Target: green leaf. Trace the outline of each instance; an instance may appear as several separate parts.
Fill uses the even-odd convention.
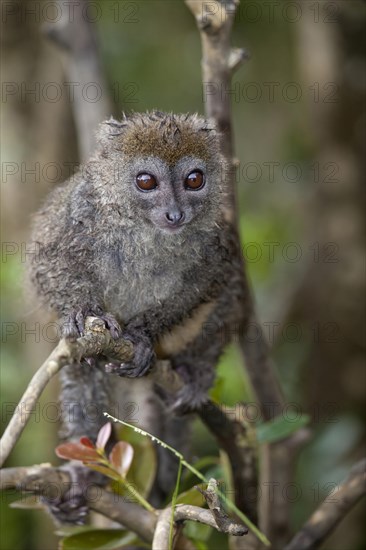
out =
[[[179,494],[177,498],[177,504],[186,504],[204,507],[206,506],[206,503],[201,493],[194,487],[192,487],[192,488]]]
[[[193,465],[195,469],[201,472],[202,472],[208,467],[214,465],[218,465],[220,461],[219,457],[217,456],[204,456],[206,457],[199,458]],[[189,480],[192,476],[196,481],[196,478],[192,472],[188,470],[185,475],[185,481]]]
[[[197,540],[194,541],[195,545],[195,548],[198,550],[209,550],[208,546],[207,546],[206,542]]]
[[[210,398],[217,404],[219,404],[222,402],[222,398],[225,382],[224,378],[220,376],[217,376],[215,382],[214,386],[211,389],[209,393]]]
[[[184,530],[184,534],[191,539],[204,542],[208,540],[212,532],[212,528],[210,526],[196,522],[190,521],[185,524]]]
[[[235,491],[234,484],[232,470],[229,458],[227,453],[221,450],[220,451],[220,460],[223,480],[225,485],[226,491],[231,492],[231,494],[234,494],[234,489]]]
[[[292,421],[287,418],[283,415],[281,415],[268,422],[258,425],[256,429],[257,439],[260,443],[274,442],[285,438],[292,434],[309,423],[310,419],[309,415],[301,415],[301,417]]]
[[[136,536],[121,529],[92,529],[85,532],[74,534],[63,539],[60,544],[60,548],[63,550],[116,550],[131,544],[131,541],[136,539]]]

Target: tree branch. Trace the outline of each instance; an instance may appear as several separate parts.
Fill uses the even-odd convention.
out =
[[[87,317],[85,324],[85,335],[75,341],[62,339],[50,355],[34,375],[16,408],[12,417],[0,441],[0,466],[2,466],[15,445],[32,414],[33,408],[51,378],[65,366],[79,361],[84,357],[93,357],[101,354],[123,362],[131,361],[134,352],[132,342],[123,339],[113,340],[101,319],[94,317]],[[149,375],[150,379],[163,388],[173,393],[178,391],[184,383],[178,374],[171,367],[169,361],[158,361]]]
[[[354,465],[345,481],[339,485],[337,492],[332,494],[332,499],[324,501],[286,547],[285,550],[311,550],[319,547],[345,516],[352,508],[366,493],[366,459],[364,459]]]
[[[90,484],[85,492],[89,508],[113,520],[122,524],[147,542],[151,542],[157,519],[156,515],[131,502],[127,502],[126,499],[99,486]],[[61,468],[54,468],[47,464],[28,467],[0,469],[0,490],[16,489],[22,492],[45,496],[49,496],[51,491],[60,497],[72,488],[72,481],[69,473]]]
[[[344,517],[366,493],[366,458],[355,465],[347,478],[332,495],[332,499],[324,501],[286,547],[285,550],[309,550],[319,547],[325,539],[337,526]],[[166,541],[171,515],[171,508],[151,513],[132,502],[127,502],[118,495],[96,485],[90,485],[86,493],[89,508],[125,526],[150,544],[154,539],[153,550],[168,547],[161,541]],[[7,468],[0,471],[0,491],[15,489],[45,496],[56,490],[58,495],[66,493],[71,487],[70,474],[61,468],[52,468],[48,463],[20,468]],[[245,527],[227,518],[215,493],[216,482],[209,480],[213,485],[206,491],[202,491],[211,510],[189,505],[177,505],[173,516],[177,523],[185,521],[198,521],[216,529],[240,537],[248,531]],[[191,550],[188,541],[180,536],[176,548],[182,550]]]
[[[242,62],[247,56],[244,50],[232,49],[230,43],[230,37],[236,9],[239,4],[239,0],[233,0],[229,2],[221,2],[217,0],[208,3],[204,1],[186,0],[187,5],[195,17],[200,32],[202,47],[202,79],[205,87],[204,91],[205,111],[208,118],[214,119],[223,136],[221,144],[223,154],[232,168],[232,176],[234,176],[234,156],[230,93],[223,93],[230,88],[233,70],[238,68]],[[273,366],[268,357],[269,351],[265,339],[262,334],[256,345],[249,345],[245,342],[239,341],[246,357],[246,364],[254,390],[262,407],[264,419],[269,421],[273,416],[273,407],[267,407],[276,403],[280,411],[284,405],[283,395],[274,372]],[[243,265],[243,282],[247,291],[244,305],[244,318],[250,323],[260,326],[256,319],[254,301]],[[233,208],[236,215],[237,205],[235,199],[235,193],[233,193]]]
[[[89,508],[123,525],[144,540],[150,543],[153,541],[152,549],[157,550],[168,547],[168,542],[171,517],[171,507],[160,511],[150,512],[118,495],[91,483],[85,492]],[[69,473],[61,468],[54,468],[47,464],[25,467],[4,469],[0,471],[0,490],[16,489],[23,492],[35,494],[41,496],[48,496],[56,491],[60,497],[72,488],[72,481]],[[229,519],[214,495],[216,482],[211,479],[212,487],[203,493],[210,506],[210,510],[190,505],[179,505],[175,507],[174,519],[178,525],[188,520],[203,523],[219,531],[237,536],[242,536],[248,532],[246,527]],[[192,545],[178,531],[176,548],[180,550],[192,550]]]
[[[112,103],[108,94],[99,54],[95,29],[95,25],[86,17],[89,0],[71,0],[70,12],[64,9],[64,4],[63,0],[58,0],[59,12],[64,15],[55,22],[46,24],[43,28],[45,33],[60,49],[63,54],[65,72],[71,85],[78,84],[72,87],[72,104],[74,120],[76,125],[80,156],[82,160],[86,160],[95,148],[95,133],[99,123],[108,118],[112,111]]]
[[[235,502],[239,509],[243,511],[254,523],[257,523],[257,488],[258,484],[257,469],[257,445],[255,435],[250,433],[250,427],[245,425],[243,421],[237,420],[228,407],[224,410],[211,401],[198,412],[201,419],[206,425],[217,440],[219,447],[226,452],[231,466],[233,481],[233,487],[237,488],[235,496]]]
[[[194,16],[200,33],[202,48],[202,75],[206,116],[215,120],[217,126],[222,133],[222,151],[231,167],[233,223],[236,227],[237,238],[239,243],[236,191],[234,184],[235,163],[232,130],[230,94],[225,93],[230,87],[233,73],[248,56],[244,49],[231,49],[230,38],[236,10],[240,0],[223,1],[217,0],[210,2],[194,0],[186,0],[186,4]],[[245,330],[240,330],[239,344],[245,358],[245,364],[251,383],[260,405],[263,418],[268,421],[281,412],[285,405],[285,400],[271,360],[267,343],[262,333],[256,342],[247,343]],[[286,483],[292,477],[295,450],[306,437],[302,436],[272,444],[261,445],[260,485],[265,487],[273,482]],[[265,491],[262,496],[259,513],[261,528],[276,547],[281,547],[288,538],[289,503],[279,497],[275,502],[269,497],[269,491]],[[255,311],[254,299],[243,264],[243,282],[246,296],[242,308],[246,326],[252,325],[260,327]],[[244,493],[242,485],[237,485],[236,500],[238,506],[247,506],[237,494]],[[254,480],[256,475],[253,471],[250,477]],[[238,464],[243,463],[244,459],[239,458]],[[247,481],[241,478],[242,484]]]
[[[248,528],[231,520],[223,508],[218,493],[218,487],[216,479],[211,478],[209,481],[208,486],[206,490],[201,489],[198,485],[196,488],[204,497],[211,511],[219,530],[224,533],[235,536],[241,536],[248,533]]]
[[[85,335],[75,341],[62,339],[57,346],[43,364],[34,375],[15,410],[14,414],[7,427],[0,442],[1,450],[1,466],[5,462],[31,416],[33,408],[51,378],[67,365],[79,361],[83,357],[91,357],[101,355],[110,356],[122,362],[129,362],[133,356],[133,346],[131,342],[121,339],[113,340],[101,319],[94,317],[87,317],[85,324]],[[222,411],[217,406],[210,402],[202,413],[202,417],[210,430],[214,433],[233,462],[233,467],[241,461],[244,432],[244,427],[241,428],[239,423],[224,415]],[[180,389],[184,383],[176,371],[172,369],[169,361],[158,361],[148,376],[156,384],[168,391],[174,393]],[[241,429],[243,434],[232,441],[227,437],[228,433],[239,434]]]
[[[33,377],[14,413],[1,441],[2,464],[6,459],[20,436],[30,417],[33,408],[50,379],[65,366],[86,357],[92,357],[100,354],[109,355],[123,362],[128,362],[133,357],[133,348],[130,341],[112,339],[102,320],[94,317],[87,317],[85,324],[85,335],[75,341],[63,339]],[[117,496],[97,486],[89,486],[87,494],[89,508],[125,525],[142,538],[151,542],[155,527],[151,518],[146,511],[132,503],[120,502],[116,503]],[[63,469],[51,468],[49,464],[22,468],[12,468],[0,470],[0,485],[2,489],[16,488],[37,494],[46,495],[49,488],[58,487],[61,495],[69,490],[70,480],[69,473]],[[240,479],[242,474],[248,473],[248,469],[240,467],[248,463],[248,458],[254,461],[254,455],[243,453],[243,445],[247,445],[245,427],[225,414],[211,402],[202,417],[219,440],[231,460],[236,479]],[[229,534],[240,535],[248,530],[243,526],[235,527],[235,523],[228,520],[227,524],[219,524],[208,510],[189,506],[178,506],[175,512],[176,521],[181,522],[189,519],[203,523]],[[169,361],[158,361],[149,375],[154,382],[170,392],[178,391],[184,383],[176,372],[172,369]],[[156,548],[161,548],[160,541],[169,524],[171,513],[164,513],[159,520]],[[177,549],[192,550],[188,541],[177,533]],[[142,518],[142,513],[145,519],[142,523],[135,518]]]
[[[202,46],[202,75],[206,116],[215,120],[219,130],[223,134],[222,149],[224,155],[232,165],[233,151],[233,141],[231,115],[231,106],[229,96],[225,91],[225,86],[230,85],[231,77],[234,70],[238,69],[246,57],[246,52],[241,49],[232,49],[230,45],[230,38],[236,10],[240,0],[224,2],[215,1],[211,2],[192,0],[185,0],[186,4],[194,16],[200,33]]]
[[[248,529],[243,525],[236,522],[229,518],[222,506],[217,491],[217,481],[211,478],[207,490],[203,490],[198,486],[195,487],[204,497],[210,509],[208,510],[192,505],[177,505],[174,510],[174,518],[176,523],[180,523],[188,519],[194,521],[209,525],[219,531],[234,536],[242,536],[248,534]],[[159,550],[169,547],[169,543],[170,525],[172,513],[171,507],[164,509],[160,514],[156,527],[153,541],[152,550]]]
[[[19,438],[31,415],[33,408],[47,384],[56,373],[66,365],[79,361],[83,357],[91,357],[101,353],[119,358],[122,362],[129,361],[132,357],[133,350],[131,342],[122,339],[114,341],[105,327],[104,322],[97,318],[88,317],[86,321],[85,330],[85,335],[75,341],[62,339],[47,359],[34,375],[20,401],[0,441],[1,452],[0,457],[0,466],[2,466]]]

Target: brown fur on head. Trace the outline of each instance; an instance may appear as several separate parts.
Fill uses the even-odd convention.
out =
[[[142,156],[153,156],[159,153],[159,157],[170,165],[174,164],[182,157],[195,156],[207,161],[219,153],[218,135],[216,129],[203,118],[195,114],[191,115],[183,114],[177,115],[172,113],[168,114],[157,111],[146,113],[134,113],[125,117],[121,122],[111,119],[102,124],[99,135],[99,141],[109,150],[112,144],[116,152],[120,152],[127,158],[135,157],[137,152]]]

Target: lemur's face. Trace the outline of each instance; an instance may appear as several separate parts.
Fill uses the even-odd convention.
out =
[[[219,151],[219,138],[215,129],[210,127],[206,121],[194,115],[170,115],[159,113],[135,114],[121,122],[112,121],[106,122],[107,130],[102,136],[104,157],[118,166],[114,183],[115,196],[119,196],[121,208],[125,204],[130,220],[136,213],[136,221],[145,223],[167,235],[172,235],[183,232],[189,226],[195,225],[201,229],[212,227],[216,222],[226,183],[227,175],[226,165]]]

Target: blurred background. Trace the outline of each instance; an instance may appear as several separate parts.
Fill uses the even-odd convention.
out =
[[[314,437],[301,454],[296,469],[297,494],[293,503],[292,531],[296,530],[346,475],[351,465],[365,453],[365,343],[364,172],[366,64],[365,36],[366,6],[362,0],[273,2],[265,0],[241,1],[234,29],[233,45],[248,49],[251,59],[235,74],[231,90],[221,90],[231,94],[238,170],[239,209],[242,247],[259,310],[287,398],[299,415],[310,414]],[[29,379],[56,343],[55,334],[45,329],[45,315],[26,299],[24,272],[31,215],[39,206],[50,189],[76,171],[79,153],[72,111],[73,102],[59,49],[46,39],[41,28],[55,19],[54,2],[2,2],[1,50],[2,108],[2,340],[1,373],[2,422],[4,428]],[[199,34],[192,16],[181,0],[94,2],[89,18],[95,22],[107,87],[114,101],[114,116],[119,117],[122,111],[154,109],[179,112],[203,112],[207,89],[201,83]],[[51,382],[7,465],[25,465],[56,460],[53,450],[57,441],[58,416],[53,405],[57,400],[57,381]],[[49,550],[58,546],[50,519],[39,512],[7,508],[16,495],[1,496],[2,550]],[[253,399],[235,344],[227,352],[219,367],[220,399],[230,405]],[[361,501],[323,546],[332,550],[359,550],[366,544],[363,528],[365,505]],[[196,423],[194,454],[204,456],[218,452],[204,427]]]

